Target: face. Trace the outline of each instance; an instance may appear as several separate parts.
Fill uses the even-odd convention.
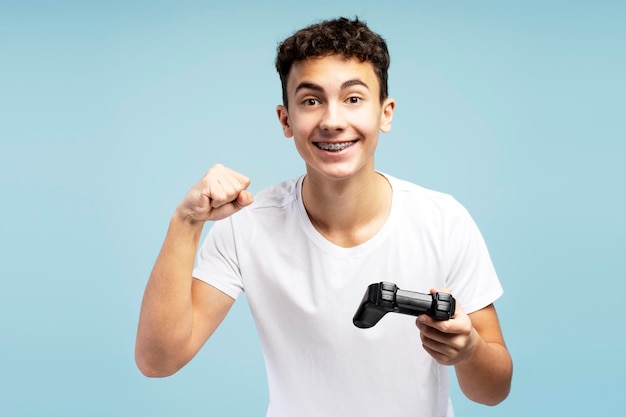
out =
[[[371,63],[333,55],[325,57],[311,59],[294,63],[288,78],[287,89],[289,107],[277,106],[277,112],[285,137],[293,137],[297,150],[306,163],[307,175],[339,180],[346,179],[368,172],[374,172],[374,154],[378,141],[379,131],[388,132],[391,128],[391,123],[395,102],[391,99],[387,99],[381,104],[379,96],[379,83]]]

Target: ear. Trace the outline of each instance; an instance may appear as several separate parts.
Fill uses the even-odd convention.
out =
[[[280,123],[283,129],[283,133],[286,138],[291,138],[293,135],[293,130],[290,123],[289,116],[287,108],[283,105],[278,105],[276,108],[277,115]]]
[[[383,133],[387,133],[391,131],[391,126],[393,117],[393,113],[395,108],[395,100],[391,99],[392,98],[388,98],[384,100],[382,107],[381,118],[380,129]]]

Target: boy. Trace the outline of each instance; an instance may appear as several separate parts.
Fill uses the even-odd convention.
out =
[[[250,181],[246,176],[217,164],[190,190],[177,208],[146,288],[140,316],[135,357],[140,370],[147,376],[169,376],[185,365],[198,351],[222,321],[238,295],[245,291],[259,334],[265,358],[270,397],[267,417],[324,416],[453,416],[449,398],[448,364],[454,366],[462,391],[473,401],[494,405],[504,400],[510,389],[512,365],[492,303],[503,293],[480,233],[466,211],[451,197],[384,175],[374,169],[374,157],[379,131],[389,132],[396,103],[387,94],[388,51],[384,40],[360,21],[341,18],[316,24],[298,31],[279,46],[276,64],[283,87],[283,104],[276,109],[285,137],[291,137],[306,166],[306,174],[296,180],[286,181],[253,196],[247,189]],[[407,290],[448,289],[457,299],[457,312],[449,321],[436,321],[427,316],[388,315],[372,329],[358,329],[351,320],[368,284],[388,280]],[[195,269],[194,265],[203,226],[206,221],[215,221],[200,251]]]

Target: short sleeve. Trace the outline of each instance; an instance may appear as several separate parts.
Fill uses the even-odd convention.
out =
[[[478,227],[465,208],[458,202],[445,227],[445,238],[447,242],[447,264],[449,268],[446,274],[446,285],[461,305],[467,314],[481,309],[492,303],[503,294],[503,289],[499,280],[484,239]]]
[[[208,233],[199,251],[197,259],[197,263],[193,271],[193,277],[205,282],[236,300],[243,291],[243,287],[237,254],[236,244],[233,231],[231,217],[214,223]]]

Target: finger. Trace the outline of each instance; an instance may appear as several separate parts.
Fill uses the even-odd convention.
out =
[[[223,205],[228,204],[234,201],[238,198],[241,191],[246,189],[250,183],[250,179],[246,176],[221,165],[214,165],[207,173],[204,179],[205,185],[205,194],[209,199],[211,207],[218,208]]]
[[[222,205],[230,203],[237,198],[238,195],[241,190],[236,187],[227,177],[215,176],[207,177],[207,183],[206,194],[210,201],[211,207],[216,208],[221,207]]]
[[[249,185],[251,181],[247,176],[241,173],[221,165],[217,165],[214,170],[217,173],[216,178],[220,179],[225,188],[231,187],[238,190],[246,189]]]
[[[224,167],[224,168],[220,170],[219,175],[215,176],[216,180],[223,190],[229,194],[240,191],[246,189],[249,185],[251,181],[248,177],[242,174],[232,170]]]
[[[450,289],[446,288],[438,288],[440,289],[431,288],[430,291],[431,294],[434,294],[438,292],[441,293],[446,293],[452,295],[452,293]],[[460,314],[464,314],[463,310],[458,300],[456,300],[455,309],[455,314],[450,318],[455,318],[456,316]]]
[[[467,325],[463,319],[464,316],[455,314],[450,320],[436,320],[426,314],[422,314],[416,318],[416,324],[421,331],[425,331],[427,329],[432,329],[443,334],[447,334],[451,335],[458,334],[462,334],[468,332]]]
[[[222,206],[233,202],[237,197],[239,191],[233,189],[228,184],[226,188],[224,184],[220,179],[213,179],[207,191],[207,197],[209,198],[210,204],[212,208],[218,208]]]
[[[217,220],[222,219],[232,215],[240,210],[245,207],[251,204],[254,200],[254,196],[249,192],[243,189],[237,196],[233,201],[224,204],[212,210],[212,219]]]
[[[420,333],[420,338],[423,347],[430,351],[435,352],[442,355],[448,355],[453,353],[453,348],[450,344],[451,338],[442,334],[436,330],[431,328],[427,328]]]
[[[254,199],[254,195],[246,190],[242,190],[239,194],[236,200],[236,201],[240,208],[246,207],[247,206],[253,203]]]
[[[443,334],[432,328],[427,328],[426,331],[420,333],[420,337],[423,347],[434,356],[435,353],[449,359],[446,360],[450,361],[457,357],[465,345],[463,336],[457,335]]]
[[[426,338],[440,343],[446,343],[450,339],[453,334],[442,331],[435,327],[418,321],[418,327],[420,331],[422,338]]]
[[[417,317],[416,322],[416,323],[421,324],[428,327],[433,328],[440,330],[443,330],[447,325],[446,323],[450,320],[437,320],[433,318],[426,314],[422,314]]]
[[[442,355],[447,354],[447,351],[451,349],[450,348],[449,346],[443,343],[430,339],[426,337],[422,336],[422,346],[430,351],[435,352]]]
[[[453,357],[443,352],[441,352],[428,346],[423,345],[423,349],[437,362],[440,364],[445,365],[450,365],[454,364],[454,362]]]
[[[436,346],[446,347],[446,349],[458,350],[462,348],[464,344],[464,336],[457,334],[452,334],[444,333],[440,332],[435,329],[430,328],[420,334],[423,342],[423,343],[427,344],[432,347],[432,348],[442,352],[445,350],[441,349],[437,349]]]

